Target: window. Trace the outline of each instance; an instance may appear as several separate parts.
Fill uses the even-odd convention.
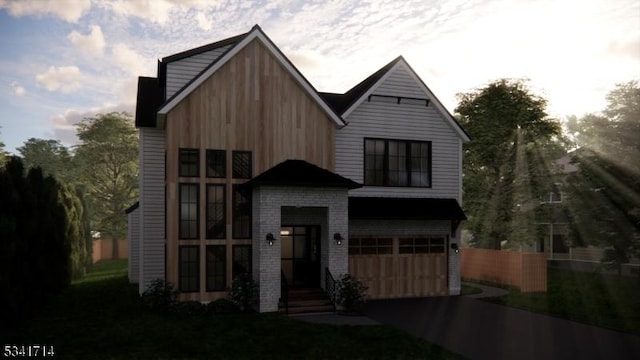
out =
[[[252,177],[252,163],[251,152],[245,151],[233,151],[232,156],[232,174],[233,178],[244,178],[248,179]]]
[[[405,238],[399,238],[399,254],[416,254],[439,253],[445,253],[445,238],[441,236],[435,237],[427,237]]]
[[[349,238],[349,255],[359,255],[382,254],[393,254],[393,238]]]
[[[199,177],[199,149],[179,149],[179,177]]]
[[[185,184],[183,183],[179,185],[179,200],[180,204],[179,227],[179,237],[182,239],[195,239],[199,237],[199,210],[198,212],[199,204],[199,191],[198,184]]]
[[[251,238],[251,223],[252,213],[251,188],[241,187],[234,185],[233,190],[233,238]]]
[[[425,187],[431,187],[431,142],[376,139],[365,139],[365,175],[365,185],[380,186]]]
[[[226,249],[225,245],[210,245],[206,247],[206,291],[222,291],[226,290]]]
[[[182,292],[195,292],[199,291],[199,246],[179,246],[179,290]]]
[[[243,273],[247,273],[251,276],[252,268],[252,250],[251,245],[236,245],[232,247],[233,255],[233,259],[232,274],[233,278],[234,278]]]
[[[207,184],[207,199],[206,218],[207,216],[206,230],[208,239],[224,239],[226,236],[226,220],[225,213],[226,215],[225,199],[225,185],[215,185]]]
[[[226,177],[226,152],[223,150],[206,150],[206,176],[214,178],[222,178]]]

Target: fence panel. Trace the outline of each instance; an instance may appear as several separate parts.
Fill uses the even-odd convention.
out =
[[[464,248],[461,251],[461,274],[463,278],[494,282],[499,284],[515,286],[519,288],[522,292],[546,292],[547,288],[547,276],[546,255],[543,253],[530,253],[505,251],[486,249]]]

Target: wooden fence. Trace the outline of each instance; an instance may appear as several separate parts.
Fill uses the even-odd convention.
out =
[[[505,285],[509,285],[517,287],[523,292],[547,292],[547,255],[543,253],[534,253],[518,252],[470,248],[463,248],[461,251],[461,276],[465,279],[487,281]]]
[[[112,259],[113,250],[112,249],[112,239],[94,239],[93,242],[93,252],[92,257],[93,263],[102,260],[107,260]],[[118,259],[124,259],[128,258],[128,243],[126,239],[118,240]]]

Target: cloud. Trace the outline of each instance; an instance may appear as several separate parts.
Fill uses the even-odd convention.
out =
[[[49,91],[57,91],[59,90],[64,93],[69,93],[78,90],[81,86],[81,81],[82,75],[78,67],[74,66],[66,66],[58,67],[50,66],[46,72],[36,75],[36,82]]]
[[[30,16],[54,16],[59,18],[68,22],[76,22],[91,8],[91,0],[0,0],[0,9],[7,9],[10,15],[15,17]]]
[[[102,55],[104,51],[106,44],[101,28],[97,25],[91,25],[91,31],[88,35],[83,35],[77,31],[72,31],[67,37],[71,42],[74,45],[83,51],[90,54],[95,55]]]
[[[196,15],[196,19],[199,27],[203,30],[207,31],[211,30],[211,29],[213,25],[213,21],[204,14],[206,13],[200,12]]]
[[[139,54],[135,51],[124,44],[120,43],[115,45],[112,49],[112,53],[115,64],[128,73],[134,75],[141,75],[147,72],[145,70],[149,61],[145,59]]]
[[[85,110],[69,109],[62,113],[51,118],[51,122],[53,125],[53,137],[59,140],[64,144],[70,146],[76,145],[80,142],[76,135],[76,125],[81,122],[86,118],[94,117],[98,114],[104,114],[112,112],[128,112],[129,114],[133,114],[135,110],[135,105],[118,104],[116,105],[105,105],[101,107],[95,107]]]
[[[26,93],[26,89],[18,83],[16,82],[12,82],[11,86],[12,86],[15,95],[16,94],[18,96],[24,96]]]
[[[119,15],[123,15],[128,17],[133,16],[144,19],[162,25],[166,25],[170,17],[171,12],[177,8],[202,8],[215,6],[216,2],[208,0],[120,0],[106,1],[99,2],[98,6],[111,11]]]

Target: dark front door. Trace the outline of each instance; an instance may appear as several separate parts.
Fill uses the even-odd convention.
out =
[[[290,287],[320,287],[320,226],[286,226],[281,228],[281,237],[282,245],[281,258],[282,270]]]

